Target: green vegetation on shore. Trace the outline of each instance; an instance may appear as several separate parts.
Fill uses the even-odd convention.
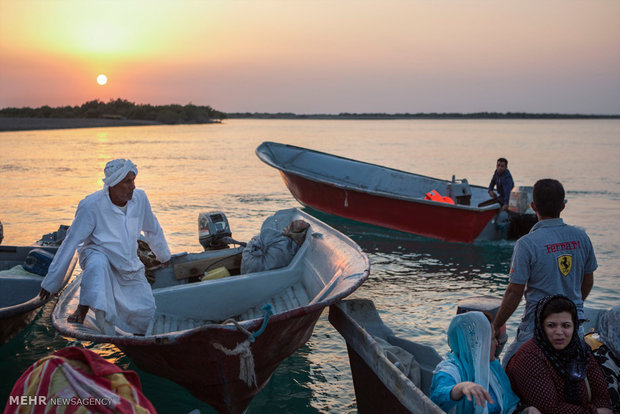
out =
[[[215,110],[209,106],[197,106],[190,103],[184,106],[175,104],[158,106],[138,104],[121,99],[106,102],[98,100],[89,101],[79,106],[66,106],[53,108],[49,106],[44,106],[37,108],[6,108],[0,109],[0,117],[29,118],[89,118],[151,121],[167,124],[178,124],[219,122],[227,117],[225,113]]]

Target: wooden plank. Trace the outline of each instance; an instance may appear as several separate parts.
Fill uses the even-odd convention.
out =
[[[174,270],[175,278],[178,280],[185,279],[190,277],[201,276],[208,270],[223,266],[227,268],[231,274],[237,273],[241,266],[241,252],[230,256],[211,258],[176,264],[175,263]]]

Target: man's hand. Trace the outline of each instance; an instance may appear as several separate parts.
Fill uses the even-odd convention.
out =
[[[497,198],[497,196],[493,190],[489,190],[488,193],[491,198]]]
[[[50,298],[51,294],[50,292],[42,288],[41,289],[39,293],[39,298],[40,296],[41,300],[45,300],[44,301]]]

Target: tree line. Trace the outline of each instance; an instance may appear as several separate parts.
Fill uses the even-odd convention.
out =
[[[162,105],[136,104],[122,98],[105,102],[98,100],[89,101],[79,106],[73,106],[51,107],[46,105],[36,108],[25,107],[19,108],[11,107],[0,109],[0,116],[25,118],[29,117],[46,118],[93,118],[139,120],[152,121],[168,124],[189,123],[201,123],[218,122],[227,117],[225,113],[216,110],[208,106],[199,106],[191,104],[183,105],[174,104]]]

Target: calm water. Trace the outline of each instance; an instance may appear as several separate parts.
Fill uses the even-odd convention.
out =
[[[197,234],[198,213],[216,210],[226,211],[235,239],[246,240],[255,235],[264,217],[278,209],[299,206],[286,189],[278,173],[258,160],[253,151],[264,140],[294,144],[449,180],[453,174],[474,184],[488,185],[497,157],[505,156],[517,185],[532,185],[538,178],[551,177],[561,180],[567,190],[568,204],[563,216],[567,222],[584,228],[592,239],[599,264],[588,306],[607,308],[619,303],[620,235],[620,120],[579,120],[375,121],[231,120],[219,125],[137,127],[0,133],[0,188],[3,196],[0,219],[4,224],[5,244],[28,244],[63,224],[70,224],[78,202],[87,194],[100,189],[104,162],[119,157],[131,158],[139,167],[137,185],[147,191],[152,205],[166,233],[172,252],[201,251]],[[371,278],[352,296],[373,298],[384,320],[399,334],[436,347],[440,354],[446,352],[445,331],[459,299],[473,295],[501,294],[505,288],[513,244],[507,241],[467,245],[441,242],[322,216],[328,223],[349,235],[367,252],[371,261]],[[309,342],[280,366],[265,389],[252,401],[248,413],[287,412],[356,412],[354,391],[344,342],[323,314]],[[14,382],[29,365],[46,354],[76,342],[57,334],[48,319],[54,302],[48,304],[30,327],[0,349],[0,400],[5,402]],[[198,408],[203,414],[214,411],[172,382],[140,371],[117,349],[108,345],[84,344],[124,368],[138,370],[145,393],[160,412],[186,412]],[[515,316],[508,322],[509,333],[513,334],[519,319]]]

